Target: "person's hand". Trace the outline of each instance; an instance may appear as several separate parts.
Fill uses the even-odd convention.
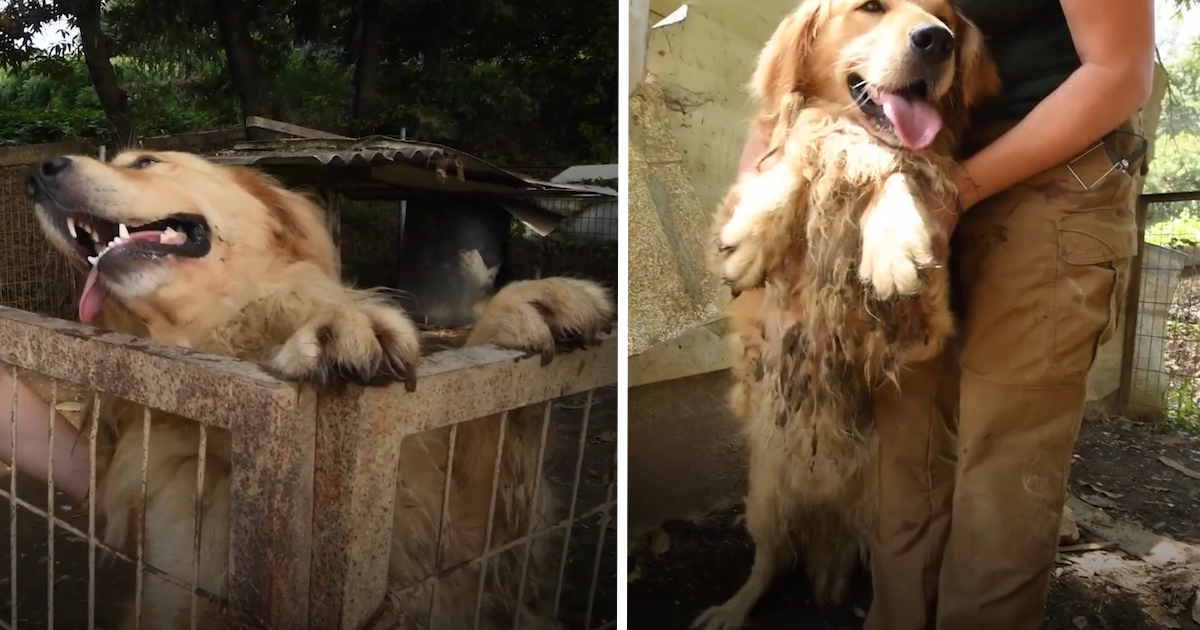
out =
[[[963,213],[978,201],[978,190],[964,166],[960,165],[955,168],[952,188],[933,198],[929,209],[935,222],[938,232],[935,244],[937,255],[943,260],[948,253],[949,243]]]
[[[961,202],[958,194],[952,191],[947,191],[933,198],[929,209],[935,224],[937,232],[935,236],[934,247],[935,256],[940,260],[945,260],[949,250],[949,242],[957,226],[962,211]]]
[[[770,147],[768,140],[755,125],[751,128],[739,160],[738,170],[739,174],[757,171],[767,171],[779,158],[779,154],[767,155]],[[767,158],[759,163],[765,155]]]

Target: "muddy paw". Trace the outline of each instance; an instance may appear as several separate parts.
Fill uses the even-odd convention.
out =
[[[880,199],[864,218],[862,229],[862,255],[859,268],[859,278],[871,287],[878,299],[887,300],[897,296],[908,296],[917,294],[923,285],[924,269],[935,265],[933,232],[926,223],[916,200],[908,191],[902,177],[889,180]]]
[[[403,381],[410,392],[416,387],[416,365],[420,357],[419,338],[415,327],[402,312],[384,305],[369,302],[341,308],[312,319],[290,337],[275,355],[271,365],[287,378],[311,382],[323,388],[345,382],[368,386],[381,386]]]
[[[722,281],[729,286],[732,293],[735,297],[744,292],[763,286],[766,278],[766,261],[763,247],[756,234],[752,222],[744,219],[739,221],[736,214],[733,219],[722,228],[719,238],[719,247]]]
[[[786,166],[779,166],[740,184],[730,197],[738,199],[728,220],[721,228],[717,238],[722,278],[734,295],[763,286],[769,271],[768,266],[772,247],[778,247],[780,239],[778,232],[780,219],[789,211],[799,186],[799,182],[794,172]]]

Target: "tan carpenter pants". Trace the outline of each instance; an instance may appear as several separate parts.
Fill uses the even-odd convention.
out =
[[[1112,335],[1128,282],[1128,263],[1137,250],[1131,175],[1115,170],[1088,191],[1064,164],[1043,173],[967,211],[955,235],[957,287],[962,310],[956,347],[938,359],[904,373],[898,390],[884,391],[877,400],[876,420],[880,447],[880,508],[871,561],[874,595],[865,630],[1036,630],[1042,626],[1069,466],[1085,403],[1087,376],[1101,342]],[[1105,151],[1098,148],[1071,165],[1079,179],[1090,186],[1113,165]],[[1127,156],[1135,137],[1121,134],[1107,144]]]

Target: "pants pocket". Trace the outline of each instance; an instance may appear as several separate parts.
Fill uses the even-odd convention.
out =
[[[1058,222],[1058,257],[1054,286],[1053,319],[1053,359],[1056,367],[1064,376],[1085,377],[1095,360],[1099,347],[1113,337],[1128,288],[1130,263],[1136,251],[1136,228],[1129,210],[1097,209],[1064,214]]]

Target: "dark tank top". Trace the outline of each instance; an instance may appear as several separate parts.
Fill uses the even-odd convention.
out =
[[[1003,85],[1000,97],[980,107],[973,117],[973,123],[980,125],[1023,118],[1038,103],[1064,82],[1069,75],[1081,65],[1059,0],[957,0],[953,3],[979,27],[997,64]]]

